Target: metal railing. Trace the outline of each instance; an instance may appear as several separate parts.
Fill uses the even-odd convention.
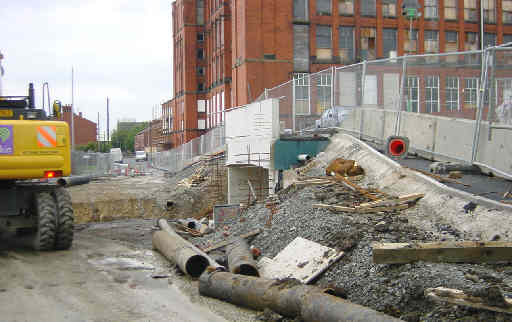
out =
[[[176,172],[181,170],[193,162],[196,157],[217,151],[223,148],[225,144],[225,135],[224,126],[219,126],[212,129],[207,133],[184,144],[174,149],[160,152],[152,153],[151,158],[152,165],[157,168],[163,169],[172,172]]]
[[[307,131],[320,127],[337,127],[361,138],[384,144],[389,135],[402,135],[410,137],[412,150],[442,159],[453,160],[484,166],[503,176],[512,178],[512,93],[512,49],[507,44],[476,51],[416,55],[362,62],[337,68],[332,68],[313,74],[296,74],[294,79],[266,91],[258,99],[279,98],[280,104],[279,116],[282,133]]]

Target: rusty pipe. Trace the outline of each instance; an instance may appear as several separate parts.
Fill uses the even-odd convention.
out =
[[[218,272],[204,272],[199,279],[199,294],[215,298],[235,304],[257,310],[268,308],[286,317],[293,318],[300,317],[305,321],[321,321],[325,322],[344,321],[370,321],[393,322],[400,320],[369,308],[358,305],[345,300],[325,293],[325,290],[312,286],[302,284],[296,280],[291,279],[283,280],[272,280],[217,271]]]
[[[245,275],[254,276],[258,277],[259,275],[256,262],[254,260],[252,254],[246,241],[242,238],[237,238],[233,243],[229,244],[226,248],[226,253],[228,260],[228,266],[230,271],[234,274],[238,274]]]
[[[183,272],[193,277],[198,277],[205,271],[208,266],[212,266],[217,270],[225,270],[225,268],[217,263],[206,254],[180,236],[170,227],[165,219],[159,219],[158,226],[163,230],[153,233],[153,247],[158,250],[168,259],[176,263]]]

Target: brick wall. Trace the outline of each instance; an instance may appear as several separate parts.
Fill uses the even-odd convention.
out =
[[[74,128],[75,142],[75,146],[80,145],[85,145],[91,142],[97,142],[97,124],[83,117],[81,111],[78,115],[74,113]],[[67,122],[71,132],[71,107],[72,106],[68,105],[63,106],[63,111],[61,120]],[[69,139],[72,140],[72,135]]]

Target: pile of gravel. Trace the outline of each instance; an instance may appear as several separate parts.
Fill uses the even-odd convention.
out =
[[[271,227],[264,226],[270,215],[270,210],[263,204],[256,204],[243,211],[241,221],[229,226],[227,230],[221,229],[200,238],[190,239],[195,244],[204,248],[222,240],[243,234],[260,227],[264,230],[249,243],[259,248],[264,256],[273,257],[297,237],[302,237],[346,252],[341,260],[330,267],[314,284],[321,286],[333,286],[344,290],[350,301],[360,304],[408,321],[421,321],[458,320],[475,321],[506,320],[511,319],[509,315],[451,305],[444,305],[432,302],[424,296],[424,289],[440,286],[468,291],[497,284],[504,292],[512,292],[512,267],[503,265],[486,265],[431,263],[418,262],[413,264],[397,265],[373,264],[371,243],[378,242],[418,242],[442,240],[448,236],[450,240],[460,240],[463,234],[449,225],[434,225],[436,231],[424,231],[408,223],[407,211],[373,214],[334,213],[327,210],[313,208],[312,204],[321,203],[364,202],[368,200],[340,186],[334,187],[311,186],[302,188],[291,186],[278,194],[279,198],[278,211],[274,214]]]

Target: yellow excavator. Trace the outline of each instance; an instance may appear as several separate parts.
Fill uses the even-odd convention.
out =
[[[69,129],[66,122],[58,121],[60,111],[58,104],[48,116],[44,109],[36,109],[34,99],[34,85],[29,84],[28,96],[0,96],[0,232],[14,232],[18,234],[29,235],[33,246],[37,250],[62,250],[71,248],[73,237],[73,228],[74,216],[70,195],[64,187],[58,184],[58,180],[46,180],[60,177],[69,176],[71,172],[71,156],[69,134]]]

